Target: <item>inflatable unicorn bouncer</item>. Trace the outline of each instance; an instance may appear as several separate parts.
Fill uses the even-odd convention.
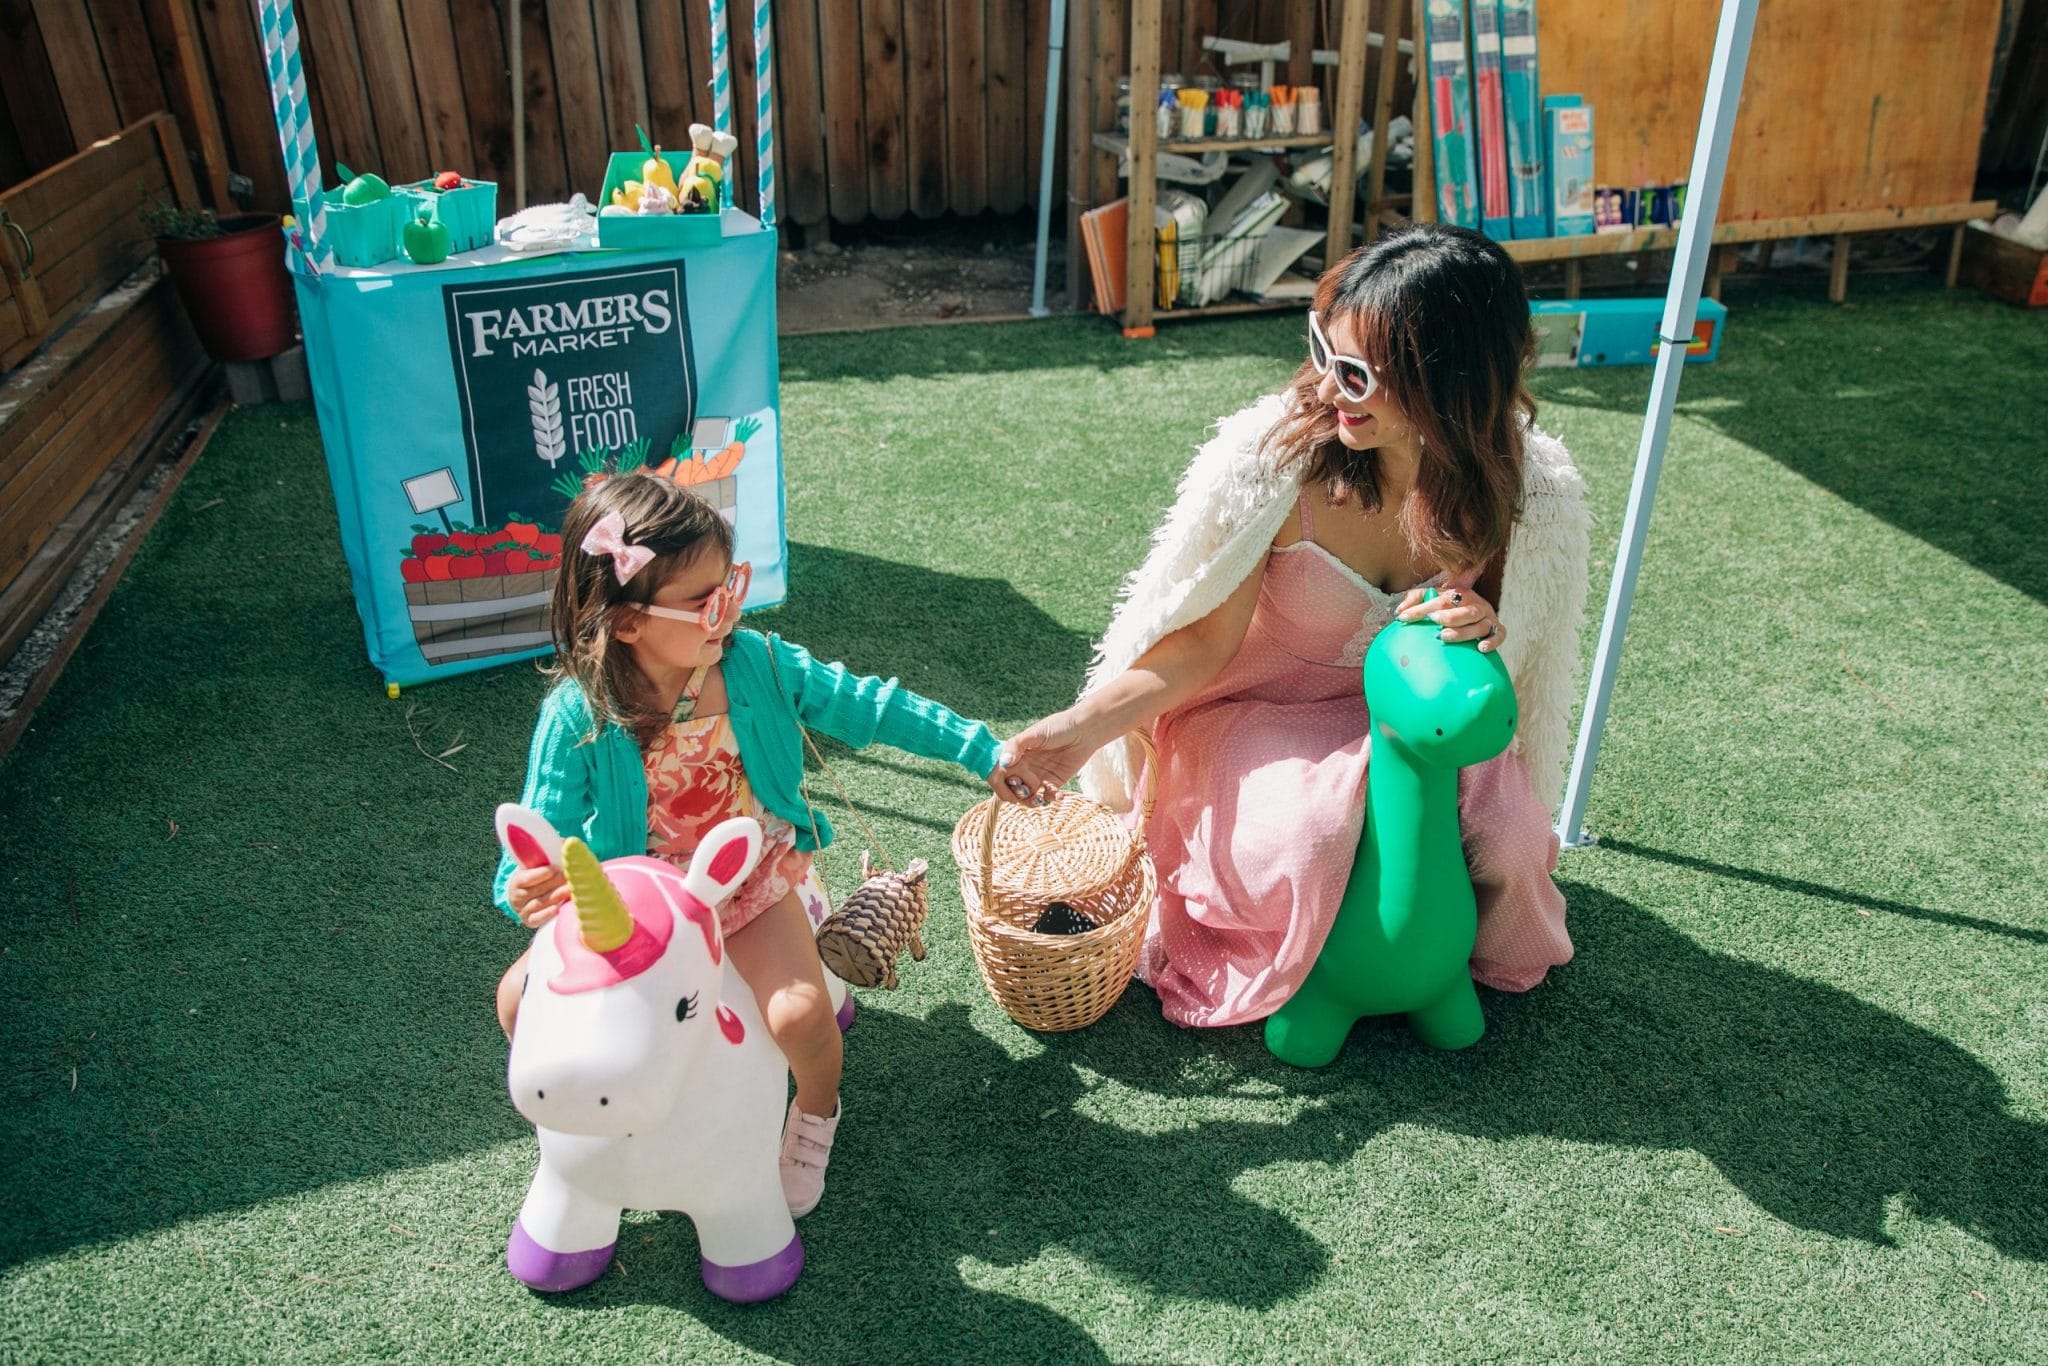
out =
[[[753,994],[725,957],[716,908],[751,873],[763,851],[763,831],[751,818],[730,819],[711,830],[685,872],[660,859],[627,856],[600,864],[582,840],[563,840],[536,814],[510,803],[497,811],[498,838],[524,867],[552,863],[566,872],[573,904],[536,933],[511,1046],[508,1082],[513,1105],[536,1127],[541,1161],[507,1243],[507,1264],[514,1277],[535,1289],[564,1292],[597,1280],[613,1258],[623,1209],[680,1210],[696,1224],[706,1288],[730,1302],[765,1301],[791,1288],[805,1259],[779,1180],[778,1151],[788,1092],[788,1067],[759,1016]],[[827,976],[835,1006],[844,1006],[844,984]]]

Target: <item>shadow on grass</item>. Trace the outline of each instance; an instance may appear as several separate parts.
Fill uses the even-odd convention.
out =
[[[1343,1163],[1386,1128],[1407,1124],[1488,1139],[1553,1138],[1577,1145],[1698,1151],[1768,1216],[1820,1233],[1886,1245],[1889,1202],[1968,1231],[2008,1257],[2048,1261],[2048,1129],[2013,1117],[1997,1077],[1954,1044],[1840,991],[1703,949],[1627,901],[1567,883],[1580,957],[1529,997],[1486,994],[1490,1034],[1472,1052],[1427,1051],[1393,1021],[1361,1025],[1336,1066],[1310,1074],[1282,1066],[1264,1051],[1259,1027],[1189,1032],[1164,1024],[1148,991],[1135,986],[1103,1022],[1078,1034],[1041,1036],[1043,1051],[1019,1061],[971,1028],[964,1006],[944,1004],[923,1020],[871,1005],[848,1038],[849,1114],[828,1202],[802,1226],[811,1261],[797,1289],[776,1304],[743,1310],[714,1301],[696,1279],[694,1234],[680,1217],[639,1229],[634,1273],[608,1277],[562,1303],[593,1310],[644,1301],[676,1307],[750,1348],[796,1361],[834,1340],[856,1357],[1103,1359],[1086,1330],[1040,1304],[972,1285],[973,1267],[1047,1265],[1046,1298],[1073,1303],[1056,1254],[1065,1251],[1118,1281],[1174,1296],[1259,1310],[1313,1290],[1329,1267],[1329,1251],[1285,1216],[1236,1192],[1242,1174],[1276,1163]],[[1267,1121],[1205,1120],[1140,1132],[1093,1119],[1087,1097],[1103,1076],[1165,1102],[1232,1100],[1293,1113]]]
[[[1694,870],[1770,888],[1873,911],[2048,945],[2048,932],[1965,914],[1932,910],[1910,904],[1843,891],[1820,884],[1673,853],[1617,839],[1603,838],[1599,846],[1604,850]]]
[[[2024,311],[1910,279],[1873,281],[1859,292],[1860,313],[1771,286],[1732,285],[1729,327],[1719,362],[1686,367],[1679,403],[1679,415],[1706,424],[1887,523],[2044,602],[2048,597],[2048,481],[2039,474],[2044,451],[2038,377],[2048,369],[2048,330]],[[1531,381],[1540,398],[1625,411],[1643,408],[1651,379],[1648,368],[1541,371]]]
[[[1226,1031],[1202,1048],[1188,1035],[1160,1026],[1170,1043],[1133,1037],[1129,998],[1112,1017],[1119,1026],[1049,1041],[1053,1053],[1142,1089],[1170,1095],[1212,1094],[1249,1080],[1274,1080],[1326,1102],[1318,1117],[1268,1136],[1255,1162],[1303,1157],[1303,1136],[1318,1134],[1323,1156],[1340,1161],[1353,1145],[1335,1138],[1407,1122],[1492,1139],[1544,1135],[1575,1143],[1698,1151],[1763,1211],[1785,1222],[1834,1236],[1887,1245],[1886,1204],[1897,1197],[1918,1215],[1946,1220],[2012,1257],[2048,1261],[2048,1128],[2014,1117],[1998,1077],[1954,1043],[1834,988],[1706,950],[1632,904],[1586,886],[1565,882],[1578,957],[1527,997],[1483,992],[1490,1032],[1476,1049],[1456,1056],[1430,1052],[1393,1021],[1362,1023],[1338,1063],[1322,1074],[1289,1073],[1265,1056],[1257,1029]]]
[[[802,587],[786,604],[745,618],[749,628],[780,633],[821,659],[842,661],[858,673],[899,674],[902,684],[972,718],[1039,716],[1070,704],[1088,663],[1092,642],[1084,635],[1060,624],[1003,578],[958,575],[804,542],[790,543],[791,582]]]

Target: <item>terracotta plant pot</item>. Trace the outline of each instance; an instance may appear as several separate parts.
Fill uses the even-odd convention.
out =
[[[205,350],[218,361],[262,360],[277,355],[293,346],[296,324],[292,286],[284,264],[285,244],[278,215],[240,214],[220,218],[221,237],[199,240],[158,238],[157,247]]]

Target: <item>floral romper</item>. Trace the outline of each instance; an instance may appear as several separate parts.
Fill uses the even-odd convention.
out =
[[[706,832],[724,820],[743,815],[760,821],[767,841],[759,865],[719,908],[721,931],[728,939],[788,894],[802,887],[805,910],[814,923],[820,916],[823,897],[812,874],[812,855],[795,847],[795,828],[767,811],[756,798],[745,775],[729,713],[698,718],[695,711],[708,665],[697,669],[686,684],[669,725],[644,752],[648,793],[648,854],[685,868]]]

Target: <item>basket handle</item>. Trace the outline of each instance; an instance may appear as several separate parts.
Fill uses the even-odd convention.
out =
[[[1157,792],[1156,746],[1147,727],[1133,730],[1118,738],[1117,743],[1135,742],[1142,753],[1145,775],[1144,789],[1140,805],[1140,819],[1134,834],[1134,852],[1142,851],[1144,844],[1144,827],[1149,820],[1155,804]],[[1008,804],[993,795],[987,799],[988,813],[983,825],[981,844],[981,904],[985,907],[993,905],[993,848],[999,809]]]

